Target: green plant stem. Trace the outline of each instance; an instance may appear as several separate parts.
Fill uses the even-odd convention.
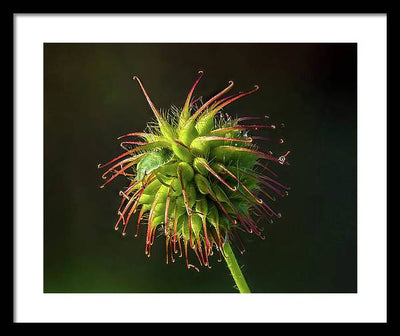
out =
[[[244,277],[242,272],[237,262],[236,258],[228,241],[227,240],[224,244],[223,248],[224,252],[224,257],[233,278],[241,294],[242,293],[251,293],[251,292]]]

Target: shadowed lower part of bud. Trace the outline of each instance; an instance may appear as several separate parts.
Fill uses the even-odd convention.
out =
[[[258,142],[282,146],[285,141],[273,135],[277,126],[265,122],[266,118],[249,116],[233,118],[223,110],[232,103],[257,91],[260,87],[239,94],[223,97],[233,86],[233,82],[203,104],[202,99],[194,98],[194,91],[204,74],[201,70],[198,77],[189,92],[182,108],[173,107],[166,113],[161,113],[156,107],[138,76],[133,77],[138,83],[156,119],[156,123],[150,123],[145,131],[128,133],[117,139],[124,139],[120,146],[126,151],[104,164],[100,164],[98,168],[106,169],[102,176],[105,181],[103,187],[118,177],[125,177],[130,182],[119,194],[121,199],[114,228],[126,235],[130,226],[135,227],[134,236],[138,236],[142,227],[145,232],[145,254],[150,258],[152,245],[158,236],[165,236],[166,263],[175,262],[178,257],[184,258],[186,267],[199,271],[201,267],[211,268],[211,259],[215,252],[219,256],[218,261],[226,261],[240,292],[250,292],[231,248],[232,243],[242,254],[245,250],[240,237],[242,233],[254,234],[264,239],[260,225],[264,221],[272,223],[274,218],[282,218],[281,214],[274,211],[271,202],[275,202],[277,198],[287,196],[289,188],[277,180],[278,176],[270,166],[287,166],[290,151],[279,150],[281,155],[275,155],[270,151],[259,148]],[[248,133],[260,131],[272,132],[269,137]],[[254,124],[245,124],[254,120]],[[189,255],[189,249],[194,253]]]

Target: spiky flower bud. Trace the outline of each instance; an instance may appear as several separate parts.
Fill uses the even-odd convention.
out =
[[[241,252],[245,251],[237,230],[253,233],[264,239],[257,222],[264,218],[281,217],[280,213],[275,212],[266,201],[276,200],[274,195],[284,196],[289,188],[275,180],[276,174],[262,161],[267,161],[281,165],[287,165],[286,157],[290,152],[278,157],[258,149],[255,140],[273,141],[269,138],[249,135],[249,131],[274,130],[276,126],[265,123],[266,119],[259,117],[244,117],[234,119],[223,111],[229,104],[258,90],[257,84],[252,90],[234,95],[223,97],[233,86],[233,81],[223,90],[203,104],[200,99],[192,100],[194,90],[203,75],[201,70],[198,78],[189,92],[182,109],[173,108],[167,113],[162,113],[154,105],[138,77],[133,77],[139,84],[156,118],[156,123],[149,124],[146,131],[126,134],[119,138],[141,139],[120,142],[125,152],[107,163],[97,166],[101,168],[108,167],[102,178],[108,179],[101,188],[122,174],[131,181],[124,191],[120,191],[121,201],[118,211],[118,220],[115,226],[116,231],[121,225],[124,236],[133,214],[138,213],[135,236],[137,236],[141,222],[147,225],[145,252],[149,257],[157,229],[161,227],[166,239],[166,258],[175,261],[174,254],[185,254],[187,267],[199,268],[189,263],[188,246],[192,249],[197,257],[200,265],[210,267],[209,259],[215,247],[222,258],[224,254],[224,245],[227,241],[234,242]],[[253,121],[252,124],[242,124],[247,121]]]

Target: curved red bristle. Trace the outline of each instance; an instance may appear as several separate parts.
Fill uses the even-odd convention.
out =
[[[188,216],[189,230],[189,236],[190,246],[193,247],[192,238],[192,220],[191,215],[192,217],[192,212],[190,208],[189,207],[189,201],[188,203],[185,187],[184,182],[182,177],[182,173],[180,169],[178,169],[178,177],[181,185],[182,193],[184,201],[185,208]]]
[[[280,139],[277,140],[277,139],[268,138],[260,136],[252,136],[252,139],[257,140],[267,141],[267,142],[279,144],[283,144],[284,142],[284,140],[280,138]]]
[[[256,180],[262,184],[268,187],[274,191],[274,192],[283,197],[284,195],[285,197],[285,193],[284,193],[280,190],[276,188],[272,185],[264,180],[260,177],[253,174],[251,174],[240,169],[239,171],[245,175],[250,177]]]
[[[269,172],[276,177],[278,177],[278,174],[277,174],[266,165],[263,164],[257,161],[255,164],[261,167]]]
[[[233,228],[232,231],[234,234],[236,238],[232,240],[236,247],[242,255],[245,251],[245,249],[243,244],[238,233],[237,232],[235,228]],[[238,242],[240,246],[239,248],[236,244],[236,242]]]
[[[123,141],[125,142],[121,142],[120,145],[122,147],[127,144],[138,145],[143,145],[147,144],[147,142],[131,141]]]
[[[210,104],[216,100],[221,96],[227,92],[233,87],[234,83],[233,81],[229,81],[229,86],[224,89],[216,95],[210,99],[205,103],[191,116],[190,121],[190,122],[196,119]]]
[[[269,181],[286,190],[290,190],[290,187],[288,187],[269,177],[264,175],[258,175],[260,178],[265,179]]]
[[[271,207],[269,207],[265,202],[260,206],[267,210],[275,216],[275,217],[280,218],[281,218],[281,214],[280,213],[276,213]]]
[[[202,266],[204,265],[205,267],[205,263],[202,251],[201,243],[199,239],[197,237],[196,242],[196,244],[193,250],[198,258],[200,265]],[[200,258],[199,256],[200,253]]]
[[[142,218],[145,212],[145,208],[143,207],[142,207],[139,213],[137,221],[137,227],[135,235],[135,237],[137,237],[139,232],[139,228],[141,221]]]
[[[242,187],[256,202],[261,203],[262,203],[262,200],[256,197],[238,178],[234,174],[221,164],[218,164],[218,166],[222,169],[230,176],[238,182]]]
[[[191,98],[195,89],[202,77],[204,72],[200,70],[198,73],[201,74],[195,82],[188,94],[188,95],[183,108],[183,111],[188,111],[190,103]]]
[[[209,189],[208,191],[213,199],[215,200],[230,222],[234,224],[234,221],[228,213],[225,208],[222,204],[218,199],[213,191]]]
[[[144,87],[141,81],[137,76],[133,76],[133,78],[132,79],[137,81],[142,90],[143,94],[144,94],[147,101],[152,110],[156,117],[158,121],[162,121],[162,117],[160,113],[156,107],[151,100]]]
[[[248,130],[252,129],[256,130],[261,129],[274,129],[275,127],[275,125],[234,125],[236,126],[227,127],[216,129],[211,131],[210,134],[213,134],[221,132],[227,133],[228,132],[236,130]]]
[[[97,168],[101,169],[107,166],[121,158],[126,156],[130,154],[132,154],[141,149],[140,147],[136,147],[122,154],[108,162],[104,164],[98,164]],[[140,154],[139,154],[132,158],[133,159],[139,159],[142,155],[143,157],[144,153]]]
[[[129,133],[121,136],[116,139],[118,140],[125,137],[134,136],[143,137],[151,135],[143,132],[132,132],[134,133]]]
[[[276,198],[272,196],[266,191],[262,188],[259,189],[261,193],[262,193],[270,199],[270,200],[275,201],[276,201]]]
[[[195,99],[191,102],[190,106],[192,106],[202,99],[204,97],[202,96],[199,97]]]
[[[136,200],[131,209],[129,213],[128,214],[125,225],[126,226],[128,225],[131,215],[136,212],[138,206],[141,198],[143,194],[144,190],[145,189],[141,189],[141,190],[136,198]]]
[[[229,137],[211,136],[201,136],[202,137],[198,137],[196,140],[211,141],[225,141],[240,142],[251,143],[253,138],[241,139]]]
[[[288,151],[287,153],[282,156],[281,155],[278,159],[279,163],[283,165],[284,163],[285,165],[286,158],[291,152],[292,151]],[[287,162],[286,163],[287,165]]]
[[[175,261],[173,248],[171,236],[169,240],[169,245],[171,253],[171,259],[174,264]]]
[[[174,247],[174,251],[176,254],[176,249],[177,233],[177,223],[178,219],[177,212],[177,207],[175,204],[174,217],[174,243],[173,241]],[[178,242],[179,244],[179,239]]]
[[[253,90],[248,91],[243,93],[240,93],[225,101],[219,104],[208,112],[208,114],[214,114],[216,113],[226,106],[239,99],[246,96],[251,94],[259,90],[259,86],[257,85],[255,85]]]
[[[214,103],[216,107],[219,103],[220,104],[225,101],[232,98],[233,97],[237,95],[238,94],[234,94],[223,98],[219,100]]]
[[[116,224],[115,225],[114,229],[117,230],[118,230],[118,226],[121,220],[123,220],[125,223],[124,215],[125,217],[125,214],[129,207],[135,199],[135,198],[136,193],[134,196],[132,196],[130,200],[129,200],[122,213],[120,213],[120,216]]]
[[[146,242],[150,242],[151,240],[151,227],[152,221],[154,214],[155,208],[158,202],[159,196],[159,194],[156,194],[153,201],[149,214],[148,223],[148,229],[146,238]]]
[[[169,250],[169,238],[170,237],[166,236],[166,264],[168,264]]]
[[[199,162],[207,169],[207,170],[230,190],[235,192],[237,190],[236,186],[234,187],[232,187],[219,176],[209,165],[202,161]]]
[[[117,163],[111,167],[105,172],[102,175],[102,179],[106,179],[106,175],[113,170],[117,172],[117,170],[115,170],[115,168],[121,166],[126,163],[131,162],[135,159],[131,158],[127,158]]]
[[[187,246],[187,242],[185,239],[184,242],[184,247],[185,257],[186,263],[188,270],[190,267],[189,268],[188,256]]]
[[[134,181],[130,183],[130,184],[124,194],[124,192],[120,191],[119,195],[123,197],[122,198],[121,203],[117,211],[117,213],[119,213],[125,201],[131,199],[128,196],[131,191],[135,186],[139,182],[134,182]]]
[[[240,147],[231,146],[227,145],[228,146],[223,146],[217,147],[221,149],[228,148],[233,149],[240,152],[246,152],[251,153],[261,158],[269,160],[274,162],[278,162],[278,159],[270,154],[255,150],[250,148]],[[288,164],[287,162],[284,164]]]
[[[263,117],[257,116],[255,117],[242,117],[236,118],[236,119],[232,121],[235,122],[239,122],[251,120],[257,120],[268,119],[268,117],[266,116],[261,116]]]
[[[179,257],[181,258],[183,256],[181,243],[181,239],[179,236],[178,241],[179,250],[180,254]]]
[[[124,171],[134,165],[134,163],[129,163],[131,164],[127,164],[123,169],[122,167],[119,171],[118,170],[116,174],[109,178],[109,180],[108,180],[101,186],[100,187],[100,188],[104,188],[104,186],[111,182],[114,179],[118,176],[122,174]]]
[[[165,210],[165,214],[164,219],[165,225],[164,232],[166,236],[167,234],[168,218],[169,206],[170,200],[170,196],[172,188],[172,183],[169,188],[166,201]]]

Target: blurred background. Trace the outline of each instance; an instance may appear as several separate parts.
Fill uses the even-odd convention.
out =
[[[139,236],[135,238],[133,225],[125,237],[113,229],[120,200],[117,192],[129,182],[123,177],[115,180],[102,189],[98,188],[103,182],[97,166],[124,152],[116,138],[125,133],[143,130],[153,115],[133,75],[139,76],[156,106],[167,109],[170,105],[182,106],[199,70],[204,70],[204,76],[194,93],[196,97],[201,95],[206,99],[226,86],[229,80],[236,82],[232,92],[244,91],[258,84],[260,91],[230,105],[225,111],[235,116],[269,116],[271,122],[281,126],[274,133],[287,141],[281,146],[262,146],[279,156],[290,150],[290,167],[277,167],[281,182],[292,187],[288,197],[278,200],[273,208],[284,215],[273,224],[263,223],[266,240],[247,234],[241,234],[247,252],[243,255],[236,254],[251,290],[260,293],[320,293],[357,292],[357,79],[357,44],[112,44],[44,44],[44,124],[45,128],[44,263],[44,292],[84,293],[235,293],[234,283],[224,262],[218,263],[216,254],[211,259],[212,269],[201,267],[199,273],[192,269],[188,270],[183,259],[165,265],[165,240],[162,235],[154,242],[150,259],[144,253],[145,227],[141,228]],[[191,253],[192,263],[197,263],[195,255]]]

